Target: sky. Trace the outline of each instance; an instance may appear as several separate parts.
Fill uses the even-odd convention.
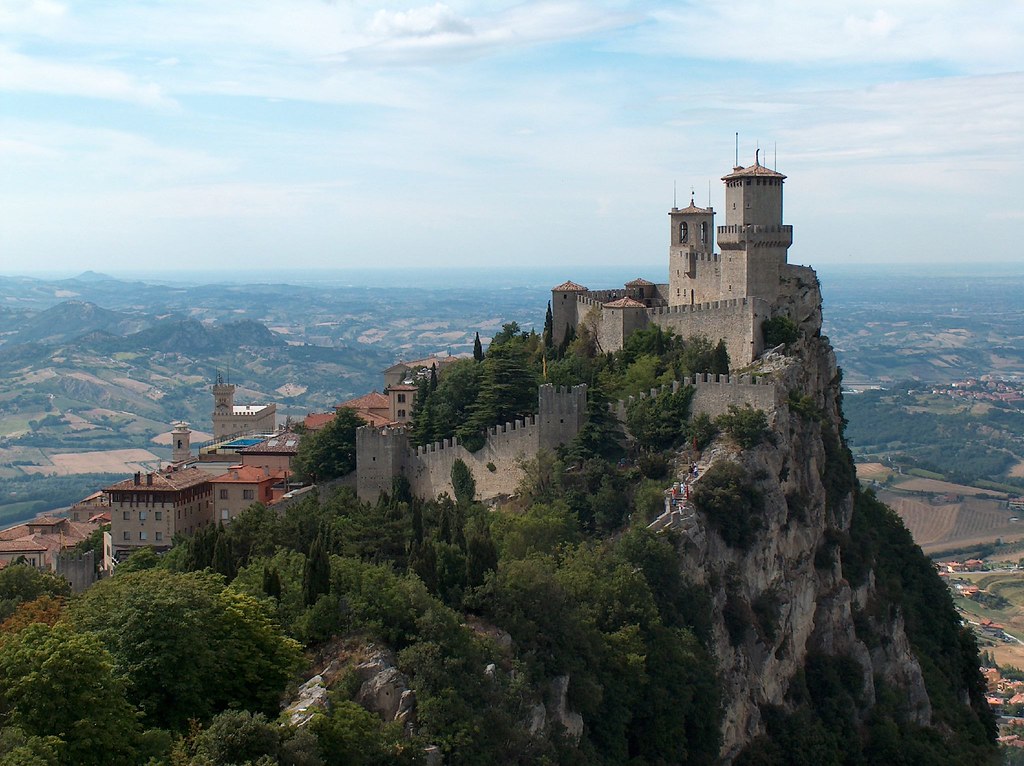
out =
[[[723,2],[532,1],[367,3],[356,0],[132,0],[0,0],[0,274],[97,270],[112,274],[382,268],[442,270],[466,267],[573,269],[666,264],[672,201],[725,208],[722,181],[737,157],[746,166],[756,158],[786,174],[785,219],[795,230],[790,262],[813,264],[909,264],[954,266],[1023,260],[1018,232],[1024,222],[1024,1],[925,0],[901,2],[754,0]]]

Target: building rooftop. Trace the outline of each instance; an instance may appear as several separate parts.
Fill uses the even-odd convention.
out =
[[[414,392],[418,390],[418,386],[404,383],[397,385],[390,386],[386,389],[389,391]]]
[[[722,181],[739,178],[748,177],[766,177],[782,179],[787,177],[782,174],[756,163],[746,168],[736,167],[732,173],[726,176],[722,177]]]
[[[571,281],[567,281],[553,288],[552,291],[569,292],[589,292],[588,288]]]
[[[270,407],[272,405],[266,404],[252,404],[248,405],[233,405],[233,414],[238,415],[242,415],[257,414]]]
[[[285,477],[285,471],[278,471],[272,472],[261,466],[245,465],[233,465],[227,472],[210,479],[211,483],[217,484],[230,483],[240,483],[253,484]]]
[[[164,471],[135,476],[104,488],[106,492],[135,490],[140,489],[150,491],[178,491],[209,482],[210,477],[208,473],[198,468],[193,467],[170,472]]]
[[[372,392],[336,405],[334,409],[345,408],[359,410],[369,410],[380,409],[387,410],[389,406],[389,401],[387,396],[377,391]]]
[[[47,546],[41,544],[30,538],[24,538],[16,540],[0,540],[0,553],[40,552],[44,552],[48,551]]]
[[[646,305],[643,303],[628,297],[626,297],[607,303],[603,304],[605,308],[611,308],[615,309],[624,308],[646,308]]]
[[[247,455],[258,454],[276,454],[281,455],[297,453],[300,439],[299,435],[291,432],[285,432],[266,439],[255,445],[239,450],[239,454]]]
[[[641,278],[637,278],[630,281],[625,284],[626,287],[647,286],[652,286],[655,284],[648,280]]]
[[[439,370],[442,366],[456,362],[465,357],[450,356],[434,356],[412,361],[400,361],[384,370],[384,373],[396,372],[404,368],[413,370],[430,367],[436,365]]]
[[[306,429],[310,431],[314,431],[318,430],[334,419],[336,413],[333,412],[329,413],[309,413],[304,419],[303,423]]]
[[[710,214],[714,212],[712,207],[704,208],[695,205],[695,204],[692,198],[690,203],[686,208],[680,209],[673,209],[672,213],[699,214]]]

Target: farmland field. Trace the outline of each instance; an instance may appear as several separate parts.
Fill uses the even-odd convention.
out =
[[[121,473],[128,474],[136,472],[152,470],[160,460],[158,456],[147,450],[141,449],[125,449],[52,454],[48,456],[52,465],[25,465],[20,468],[26,473],[67,475],[85,473]]]
[[[975,487],[927,478],[912,478],[905,481],[901,481],[897,485],[899,489],[914,492],[921,492],[947,494],[957,494],[967,496],[986,494],[1002,497],[1006,497],[1006,493],[980,489]]]
[[[945,550],[987,544],[999,538],[1005,542],[1024,539],[1024,522],[1010,520],[1018,517],[999,500],[968,497],[963,502],[934,505],[925,499],[887,490],[879,490],[878,497],[895,511],[902,519],[916,541],[927,554]]]

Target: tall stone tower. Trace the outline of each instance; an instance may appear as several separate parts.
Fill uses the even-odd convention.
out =
[[[670,211],[669,292],[669,305],[691,305],[719,299],[719,288],[720,278],[718,260],[714,253],[714,211],[712,207],[705,208],[697,207],[691,197],[690,205],[684,209],[674,208]]]
[[[219,438],[233,433],[232,416],[234,412],[234,403],[235,385],[224,382],[223,377],[218,373],[217,379],[212,388],[214,399],[214,408],[212,417],[214,436]]]
[[[772,301],[777,298],[780,287],[780,269],[787,261],[789,248],[792,243],[792,226],[783,225],[783,183],[786,177],[782,174],[760,165],[758,155],[754,165],[745,168],[735,167],[732,173],[722,178],[726,185],[726,224],[718,228],[718,241],[721,252],[723,298],[734,297],[754,297]]]
[[[190,446],[190,440],[191,432],[186,422],[178,421],[173,424],[173,429],[171,434],[172,440],[172,463],[179,463],[187,461],[191,457]]]

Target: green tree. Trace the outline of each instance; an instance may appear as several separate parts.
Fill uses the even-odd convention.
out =
[[[322,482],[348,474],[356,468],[355,445],[355,434],[357,429],[365,424],[353,410],[341,407],[333,419],[318,431],[307,435],[300,441],[298,451],[292,463],[293,471],[300,480]]]
[[[303,580],[303,596],[305,604],[310,605],[314,604],[321,594],[328,592],[330,588],[330,560],[327,548],[320,533],[314,540],[306,559]]]
[[[478,331],[476,331],[474,340],[473,357],[476,362],[481,362],[484,358],[484,354],[480,337]]]
[[[781,344],[787,344],[796,341],[799,337],[799,328],[790,318],[784,315],[780,315],[766,320],[762,324],[765,347],[771,348]]]
[[[537,400],[537,381],[533,370],[529,367],[524,349],[507,339],[502,343],[497,336],[481,366],[482,371],[478,396],[471,409],[469,420],[459,433],[467,449],[482,447],[482,440],[476,442],[487,427],[507,422],[535,411]]]
[[[80,629],[96,635],[111,654],[118,675],[126,680],[128,697],[154,725],[180,730],[192,718],[203,720],[230,706],[276,714],[278,698],[299,658],[299,646],[282,634],[266,612],[271,607],[245,594],[224,590],[223,578],[208,571],[180,573],[151,569],[102,580],[71,604],[68,610],[71,622]]]
[[[729,374],[730,368],[730,360],[724,339],[720,339],[713,350],[710,362],[709,371],[712,374]]]
[[[728,412],[719,416],[714,421],[716,426],[726,433],[742,448],[749,449],[759,444],[770,436],[767,417],[764,411],[747,405],[741,408],[734,405],[729,405]]]
[[[12,615],[20,603],[34,600],[44,595],[54,597],[70,595],[70,586],[64,578],[49,572],[45,572],[26,564],[12,564],[0,570],[0,622]]]
[[[580,464],[596,457],[606,460],[617,460],[625,453],[622,445],[624,437],[619,420],[609,407],[609,400],[600,386],[592,386],[587,391],[586,418],[582,429],[564,449],[564,460],[570,464]]]
[[[547,306],[542,334],[542,340],[545,349],[549,350],[554,346],[553,333],[553,317],[551,303],[549,299]]]
[[[56,737],[63,743],[59,750],[60,763],[80,765],[133,761],[140,729],[136,712],[126,699],[124,684],[115,676],[110,655],[96,636],[77,632],[65,623],[51,627],[36,623],[0,642],[0,697],[9,711],[7,721],[30,735],[38,737]]]
[[[673,392],[669,386],[655,395],[629,401],[626,412],[626,424],[631,434],[642,448],[657,451],[665,450],[683,441],[686,437],[686,425],[694,389],[688,386]]]
[[[473,502],[476,494],[476,482],[470,469],[462,459],[456,459],[452,465],[451,474],[451,480],[457,503],[464,506]]]

